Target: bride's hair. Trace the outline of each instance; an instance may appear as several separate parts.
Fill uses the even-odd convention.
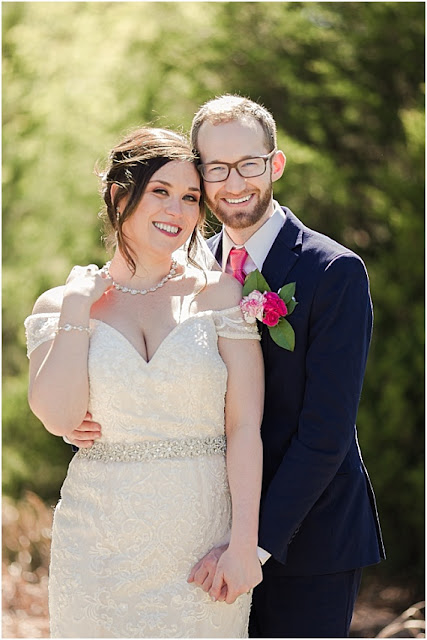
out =
[[[101,181],[101,194],[105,204],[100,216],[104,223],[105,233],[104,237],[107,247],[118,246],[133,273],[135,273],[136,265],[122,229],[124,223],[133,213],[140,201],[153,174],[170,161],[176,160],[196,163],[198,159],[185,136],[169,129],[146,127],[142,127],[131,132],[117,145],[109,153],[107,166],[103,171],[95,170]],[[202,195],[198,222],[187,244],[187,255],[189,262],[197,266],[194,259],[198,249],[198,237],[203,227],[205,219],[205,210],[203,200],[203,183],[200,179]],[[119,201],[126,196],[128,200],[124,209],[117,215]],[[112,199],[111,187],[114,183],[118,187]]]

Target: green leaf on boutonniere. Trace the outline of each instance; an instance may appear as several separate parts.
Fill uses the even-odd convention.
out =
[[[283,317],[278,323],[278,324],[272,327],[268,327],[271,337],[279,346],[288,350],[293,351],[295,346],[295,334],[293,329],[289,322]]]
[[[278,292],[279,297],[287,304],[290,302],[294,295],[295,294],[296,284],[297,283],[293,282],[283,286]]]
[[[246,276],[246,277],[243,289],[243,296],[249,295],[252,291],[257,290],[263,293],[267,291],[271,291],[270,287],[265,279],[258,269],[256,269]]]
[[[287,306],[288,314],[286,315],[290,315],[294,310],[298,303],[293,297],[286,305]]]

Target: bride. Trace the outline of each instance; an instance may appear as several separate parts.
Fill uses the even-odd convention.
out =
[[[193,261],[203,210],[202,186],[190,146],[184,137],[169,130],[145,128],[134,131],[112,150],[102,183],[105,212],[115,245],[114,256],[104,267],[76,267],[66,284],[43,293],[25,322],[30,363],[29,404],[49,432],[64,437],[81,424],[88,410],[103,427],[102,436],[89,449],[80,449],[71,461],[54,516],[49,589],[51,632],[53,637],[246,637],[252,588],[263,579],[256,551],[262,458],[260,431],[263,403],[263,365],[257,329],[245,322],[240,310],[241,285],[227,274],[202,268]],[[228,543],[228,549],[220,559],[212,586],[207,593],[188,580],[192,567],[212,548]],[[175,251],[186,242],[189,250],[185,260],[177,261]]]

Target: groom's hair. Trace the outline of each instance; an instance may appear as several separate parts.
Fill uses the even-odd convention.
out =
[[[270,152],[277,147],[277,132],[275,120],[270,112],[263,106],[247,98],[238,95],[226,94],[215,98],[203,104],[193,118],[190,135],[192,147],[196,150],[198,149],[198,135],[200,128],[204,122],[208,122],[214,125],[237,121],[244,121],[250,119],[257,121],[263,129],[266,145]]]

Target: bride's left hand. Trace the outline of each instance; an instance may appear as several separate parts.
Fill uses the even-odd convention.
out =
[[[222,555],[218,561],[215,576],[209,594],[213,600],[225,601],[227,604],[231,604],[242,594],[247,593],[262,581],[263,577],[262,570],[256,551],[249,553],[240,550],[234,551],[229,547]]]

